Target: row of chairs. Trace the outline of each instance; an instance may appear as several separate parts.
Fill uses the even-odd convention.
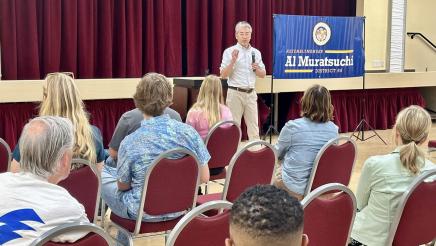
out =
[[[303,199],[302,204],[305,213],[304,218],[304,227],[303,232],[309,236],[311,245],[324,245],[328,241],[328,245],[347,245],[356,212],[356,200],[354,195],[348,187],[338,183],[329,183],[321,186],[311,192]],[[402,196],[390,230],[388,245],[400,246],[411,245],[421,245],[434,240],[436,233],[436,213],[428,213],[429,209],[436,207],[436,181],[424,182],[430,177],[436,175],[436,169],[424,173],[417,177]],[[223,245],[225,238],[229,237],[229,210],[233,204],[227,201],[220,200],[208,202],[196,207],[179,220],[169,235],[165,246],[172,246]],[[49,241],[60,234],[76,230],[92,232],[72,245],[112,245],[113,243],[106,232],[100,228],[88,223],[76,223],[57,227],[46,233],[36,240],[32,245],[37,246],[48,245],[52,246],[61,245]],[[221,212],[212,216],[206,216],[207,212],[212,210]],[[325,194],[335,193],[326,197]]]
[[[168,151],[162,154],[151,164],[146,173],[140,207],[136,221],[122,218],[111,212],[109,227],[114,226],[127,235],[132,240],[142,234],[149,233],[164,232],[172,230],[180,219],[150,223],[141,221],[143,214],[156,215],[167,214],[182,211],[191,211],[198,205],[214,200],[226,200],[230,202],[234,201],[244,190],[251,186],[258,184],[271,184],[276,160],[275,152],[272,146],[264,141],[255,141],[249,143],[235,154],[231,160],[226,173],[226,179],[223,193],[208,194],[197,197],[197,190],[199,183],[198,173],[199,165],[197,160],[192,152],[183,149],[179,149]],[[176,153],[183,153],[185,157],[178,159],[169,159]]]

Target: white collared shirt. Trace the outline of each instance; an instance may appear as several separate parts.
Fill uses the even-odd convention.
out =
[[[230,74],[227,82],[229,86],[239,87],[240,88],[255,88],[256,75],[251,66],[252,62],[252,51],[255,55],[255,62],[258,63],[259,67],[265,70],[265,66],[262,61],[261,52],[252,46],[245,48],[238,43],[233,46],[226,49],[223,54],[222,62],[220,68],[220,72],[227,66],[231,63],[233,49],[238,49],[239,51],[238,57],[233,69],[233,72]]]

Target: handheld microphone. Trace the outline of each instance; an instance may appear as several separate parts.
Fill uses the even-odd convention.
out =
[[[256,52],[252,51],[252,63],[255,63],[255,53]],[[257,71],[255,70],[257,69],[253,69],[253,72]]]

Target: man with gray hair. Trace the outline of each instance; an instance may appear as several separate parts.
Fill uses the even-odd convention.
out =
[[[259,139],[257,96],[255,86],[256,76],[263,78],[266,74],[265,66],[262,61],[262,57],[260,51],[250,45],[252,30],[251,25],[245,21],[239,21],[235,27],[235,36],[237,44],[226,49],[223,54],[222,62],[220,68],[220,74],[222,78],[227,78],[228,88],[226,102],[231,111],[234,120],[240,125],[242,116],[244,116],[245,122],[247,126],[247,133],[250,140]]]
[[[20,140],[21,170],[18,174],[9,172],[0,174],[1,183],[0,188],[0,245],[28,245],[40,235],[57,226],[71,222],[89,222],[83,206],[64,189],[56,184],[69,176],[74,144],[73,126],[69,119],[55,116],[43,116],[33,119],[25,125]],[[72,233],[57,237],[54,241],[65,242],[73,242],[83,237],[86,233]]]

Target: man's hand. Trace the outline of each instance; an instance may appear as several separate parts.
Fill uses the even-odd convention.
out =
[[[232,58],[231,63],[234,64],[236,63],[238,57],[239,51],[238,49],[234,49],[231,54],[232,56]]]
[[[266,71],[261,68],[258,63],[252,63],[252,69],[258,77],[263,78],[266,76]]]

